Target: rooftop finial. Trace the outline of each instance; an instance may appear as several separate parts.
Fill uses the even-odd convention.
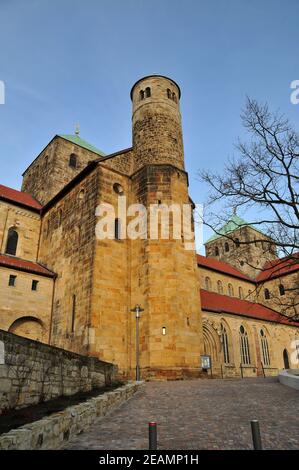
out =
[[[77,125],[76,123],[75,130],[75,135],[79,136],[80,132],[80,127],[79,122]]]

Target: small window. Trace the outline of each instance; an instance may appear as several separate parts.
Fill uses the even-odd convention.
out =
[[[223,294],[223,288],[222,283],[219,279],[217,282],[217,290],[219,294]]]
[[[121,233],[120,220],[121,219],[117,218],[115,220],[115,238],[116,240],[120,240],[121,238]]]
[[[176,94],[174,93],[173,92],[172,97],[173,101],[176,102],[177,102]]]
[[[217,245],[215,248],[215,256],[219,256],[219,249]]]
[[[140,95],[140,100],[143,100],[144,98],[144,91],[142,90],[140,90],[139,97]]]
[[[167,96],[170,100],[172,97],[171,90],[169,89],[167,89]]]
[[[225,252],[229,252],[229,246],[228,242],[225,242],[224,248],[225,246]]]
[[[239,287],[239,297],[240,299],[244,299],[244,296],[242,287]]]
[[[85,190],[83,189],[81,189],[78,194],[78,198],[80,202],[81,201],[84,199],[85,194]]]
[[[234,291],[233,287],[231,283],[229,283],[228,286],[228,292],[229,296],[233,297],[234,295]]]
[[[267,289],[264,289],[264,296],[266,300],[270,299],[270,293],[269,289],[265,288]]]
[[[238,249],[240,246],[240,242],[239,238],[236,238],[235,240],[235,244]]]
[[[18,235],[17,231],[12,228],[11,227],[8,231],[7,241],[5,253],[8,254],[15,256],[16,255],[18,240]]]
[[[33,291],[37,291],[38,287],[38,285],[39,281],[35,280],[32,280],[32,286],[31,290]]]
[[[284,285],[280,284],[279,286],[279,290],[280,296],[284,296],[285,294],[285,290]]]
[[[113,188],[114,192],[120,195],[123,195],[124,194],[124,190],[121,184],[117,183],[114,183]]]
[[[13,275],[10,275],[9,278],[8,286],[9,284],[9,286],[14,287],[15,285],[17,276]]]
[[[145,93],[146,97],[150,97],[151,95],[151,91],[150,87],[148,87],[145,89]]]
[[[212,290],[211,289],[211,281],[209,277],[205,277],[205,289],[208,291]]]
[[[73,152],[70,156],[69,161],[69,166],[72,168],[76,168],[77,166],[77,157]]]

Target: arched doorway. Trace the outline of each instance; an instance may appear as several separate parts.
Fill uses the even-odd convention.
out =
[[[22,317],[14,321],[10,327],[9,327],[8,331],[17,335],[25,337],[34,340],[39,341],[43,341],[44,334],[45,332],[43,327],[43,323],[37,318],[28,316],[29,317]]]
[[[289,369],[290,368],[289,363],[289,358],[288,351],[285,349],[284,348],[283,355],[284,367],[285,369]]]

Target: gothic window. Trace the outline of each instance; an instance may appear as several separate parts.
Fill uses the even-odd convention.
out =
[[[239,289],[239,297],[240,299],[244,299],[244,295],[242,287],[239,287],[238,291]]]
[[[225,247],[225,252],[229,252],[229,246],[228,242],[225,242],[224,249]]]
[[[260,338],[261,342],[262,352],[263,365],[268,366],[270,365],[270,359],[268,343],[266,335],[264,330],[262,328],[260,331]]]
[[[12,228],[11,227],[8,231],[8,233],[6,247],[5,253],[10,255],[14,255],[15,256],[16,254],[18,242],[18,234],[16,230]]]
[[[69,158],[69,166],[72,168],[76,168],[77,166],[77,156],[73,153],[72,153]]]
[[[228,286],[228,292],[229,296],[233,297],[234,295],[234,291],[233,287],[231,283],[229,283]]]
[[[209,291],[210,289],[211,291],[211,281],[209,277],[205,277],[205,289]]]
[[[223,294],[223,288],[222,283],[219,279],[217,282],[217,290],[219,294]]]
[[[264,289],[264,296],[266,300],[270,299],[270,293],[269,289],[265,288],[267,289]]]
[[[243,325],[241,325],[239,333],[240,349],[241,363],[247,365],[251,364],[250,363],[250,353],[248,337],[247,333]]]
[[[279,290],[280,296],[286,295],[285,294],[285,290],[284,285],[280,284],[279,286]]]
[[[221,339],[223,350],[223,355],[224,363],[227,364],[230,362],[229,359],[229,350],[228,341],[228,337],[226,329],[222,323],[221,326]]]
[[[148,87],[145,89],[145,93],[146,97],[150,97],[151,95],[151,91],[150,87]]]
[[[215,248],[215,256],[219,256],[219,249],[217,245]]]

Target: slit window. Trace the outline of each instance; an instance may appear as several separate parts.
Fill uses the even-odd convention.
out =
[[[32,285],[31,290],[33,291],[37,291],[38,289],[38,285],[39,281],[35,280],[32,280]]]

